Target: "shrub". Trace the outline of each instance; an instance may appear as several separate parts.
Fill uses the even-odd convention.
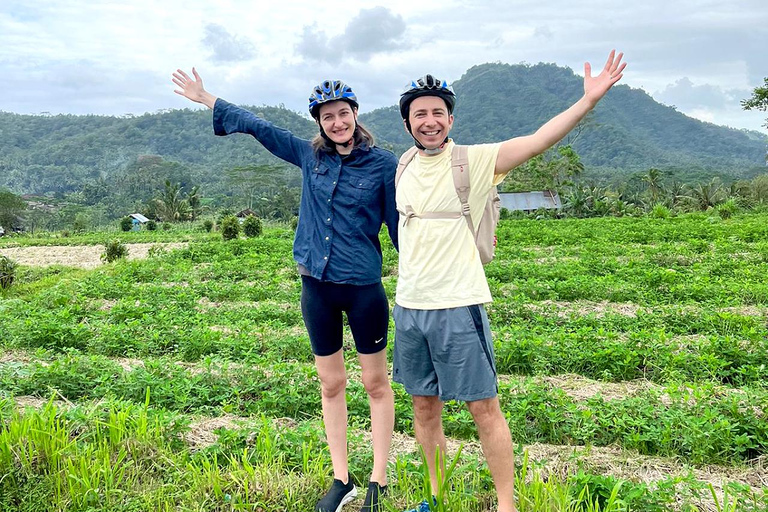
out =
[[[128,250],[126,246],[117,239],[113,239],[105,244],[105,250],[101,257],[102,261],[110,263],[119,259],[125,258],[128,254]]]
[[[717,206],[717,211],[721,218],[725,220],[731,218],[738,208],[736,201],[732,198]]]
[[[262,223],[260,218],[252,215],[247,216],[242,225],[243,231],[246,237],[252,238],[260,236],[262,233]]]
[[[16,264],[15,262],[6,256],[0,255],[0,288],[5,289],[9,288],[12,284],[15,278]]]
[[[148,257],[150,258],[154,258],[162,256],[168,253],[168,252],[163,246],[159,245],[151,245],[149,249],[148,250]]]
[[[121,231],[126,232],[130,231],[133,227],[133,221],[131,217],[127,216],[120,219],[120,227]]]
[[[203,227],[206,232],[210,233],[213,229],[214,224],[212,220],[208,219],[203,222]]]
[[[239,235],[240,229],[240,225],[237,217],[233,216],[229,216],[222,219],[220,224],[220,228],[223,240],[228,240],[237,239]]]
[[[293,216],[290,220],[290,225],[292,230],[295,232],[298,226],[299,217],[297,216]]]
[[[154,231],[157,230],[157,223],[153,220],[149,220],[146,224],[146,229],[150,231]]]
[[[167,222],[163,222],[162,224],[162,228],[164,231],[168,231],[171,230],[172,226],[171,223]]]
[[[88,227],[88,220],[86,216],[82,214],[77,214],[73,222],[73,231],[77,233],[81,233],[86,231]]]
[[[671,212],[669,208],[663,204],[658,203],[653,206],[651,213],[651,217],[655,219],[667,219],[671,216]]]

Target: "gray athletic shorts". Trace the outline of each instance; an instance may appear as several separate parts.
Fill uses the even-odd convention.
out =
[[[495,397],[498,392],[496,367],[489,323],[484,307],[479,305],[433,310],[420,310],[404,308],[396,304],[393,311],[395,326],[395,336],[393,366],[393,381],[403,384],[409,395],[424,396],[438,396],[443,401],[453,400],[472,401]]]

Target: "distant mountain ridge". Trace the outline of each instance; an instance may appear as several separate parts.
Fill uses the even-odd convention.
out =
[[[617,84],[590,114],[574,145],[586,166],[641,170],[653,167],[695,167],[735,172],[741,169],[765,167],[767,137],[759,132],[733,129],[696,120],[657,102],[644,91]],[[457,142],[468,144],[497,141],[532,133],[549,119],[570,106],[583,94],[583,79],[570,69],[551,64],[515,65],[494,63],[474,66],[453,84],[458,99],[452,136]],[[379,137],[397,144],[411,144],[410,138],[404,130],[396,107],[389,107],[360,117]]]
[[[213,137],[210,111],[182,109],[128,117],[56,115],[36,116],[0,112],[0,185],[19,193],[70,193],[98,179],[110,182],[143,155],[157,155],[186,169],[173,179],[207,185],[207,189],[223,193],[222,174],[225,169],[257,163],[279,163],[260,145],[247,136]],[[607,169],[625,173],[654,167],[661,168],[706,170],[732,177],[744,177],[765,171],[766,137],[760,133],[727,128],[692,119],[670,107],[657,103],[646,92],[620,84],[612,89],[590,116],[573,144],[588,169]],[[550,64],[531,65],[490,63],[474,66],[453,84],[458,97],[453,138],[462,143],[494,142],[534,132],[542,123],[571,105],[582,93],[582,79],[570,69]],[[378,144],[399,153],[412,144],[399,116],[396,105],[361,115],[360,120],[375,133]],[[316,135],[316,126],[309,118],[284,108],[267,106],[248,108],[304,139]]]

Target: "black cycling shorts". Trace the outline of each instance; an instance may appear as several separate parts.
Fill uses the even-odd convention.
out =
[[[386,348],[389,318],[389,306],[382,282],[366,285],[354,285],[320,281],[312,277],[302,275],[301,309],[305,325],[308,331],[313,353],[318,356],[332,355],[343,347],[343,313],[345,313],[359,354],[374,354]]]

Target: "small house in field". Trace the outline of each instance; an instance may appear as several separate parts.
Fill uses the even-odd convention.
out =
[[[252,216],[257,217],[257,213],[252,210],[253,209],[247,208],[243,210],[242,210],[236,214],[236,216],[241,224],[243,223],[245,219],[249,216]]]
[[[541,209],[558,209],[562,208],[562,204],[557,192],[553,190],[540,191],[516,193],[500,193],[501,207],[511,211],[522,211],[528,213]]]
[[[128,215],[132,220],[133,225],[132,230],[137,231],[145,224],[150,220],[143,215],[138,213]]]

